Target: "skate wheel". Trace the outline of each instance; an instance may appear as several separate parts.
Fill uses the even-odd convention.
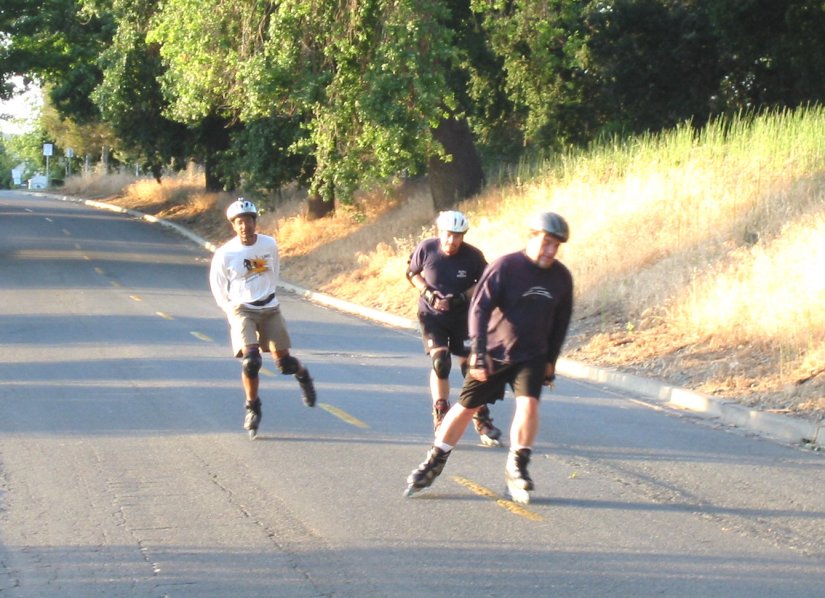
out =
[[[411,485],[410,484],[405,490],[403,494],[404,497],[409,498],[413,496],[418,492],[421,490]]]

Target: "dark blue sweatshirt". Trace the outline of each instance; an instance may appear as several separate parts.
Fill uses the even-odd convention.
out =
[[[567,333],[573,307],[573,282],[571,272],[557,260],[547,269],[540,268],[521,251],[499,257],[486,268],[477,286],[469,311],[469,332],[474,350],[487,352],[494,360],[507,363],[519,363],[544,355],[547,362],[555,364]]]

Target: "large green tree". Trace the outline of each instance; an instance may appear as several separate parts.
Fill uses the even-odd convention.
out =
[[[825,101],[825,54],[822,49],[825,42],[825,4],[820,0],[704,0],[705,8],[720,47],[719,64],[721,71],[718,102],[726,110],[753,110],[768,106],[795,106],[816,101]]]
[[[273,2],[211,0],[197,3],[200,13],[192,15],[192,0],[169,0],[157,17],[150,38],[159,43],[167,70],[162,79],[173,117],[183,120],[198,119],[216,111],[226,118],[251,123],[266,119],[281,122],[294,138],[278,150],[312,158],[298,161],[313,168],[308,180],[312,191],[330,202],[335,198],[349,199],[357,188],[403,173],[419,172],[429,156],[445,153],[432,134],[442,121],[461,116],[446,80],[447,70],[458,60],[446,22],[449,14],[444,2],[436,0],[370,0],[359,2],[286,0]]]
[[[157,79],[162,72],[158,48],[144,42],[150,16],[157,2],[150,0],[85,0],[83,14],[107,15],[116,25],[111,42],[96,58],[96,64],[103,74],[91,97],[100,114],[100,118],[110,126],[120,142],[121,150],[129,160],[140,164],[151,171],[156,180],[160,181],[163,169],[171,164],[182,166],[192,154],[192,132],[184,125],[164,117],[163,113],[166,103],[161,93]]]
[[[122,152],[158,170],[172,157],[193,156],[205,165],[209,188],[243,186],[270,190],[295,179],[309,185],[317,215],[361,188],[406,174],[428,172],[436,208],[477,192],[483,180],[477,145],[486,157],[517,159],[521,151],[558,151],[608,133],[658,130],[688,119],[699,124],[715,113],[825,100],[825,59],[819,49],[825,40],[825,7],[820,0],[237,0],[45,0],[38,4],[22,0],[6,0],[0,11],[0,74],[22,71],[50,83],[54,107],[79,122],[103,120],[119,138]]]

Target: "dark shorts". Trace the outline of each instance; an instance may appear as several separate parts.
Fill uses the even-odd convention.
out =
[[[470,350],[467,315],[465,311],[458,315],[436,315],[424,313],[419,313],[418,317],[420,325],[425,352],[429,355],[432,348],[439,347],[448,347],[451,354],[462,357],[468,357]]]
[[[515,396],[527,396],[539,399],[544,383],[545,370],[547,363],[543,356],[530,361],[513,364],[497,364],[497,370],[484,382],[478,381],[466,375],[458,402],[466,408],[471,409],[487,404],[491,404],[504,398],[505,391],[508,384],[512,387]]]

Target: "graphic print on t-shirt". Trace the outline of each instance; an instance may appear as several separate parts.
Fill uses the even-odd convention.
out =
[[[244,259],[243,263],[246,271],[246,277],[251,277],[259,274],[267,270],[267,261],[266,256],[262,257],[259,257]]]

